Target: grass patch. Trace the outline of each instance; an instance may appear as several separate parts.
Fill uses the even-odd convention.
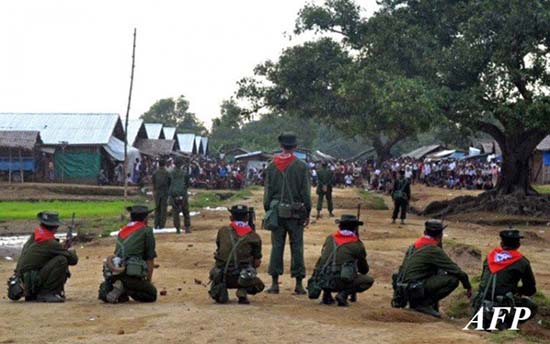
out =
[[[365,205],[366,208],[372,210],[387,210],[388,208],[383,198],[380,196],[374,193],[363,190],[360,190],[359,193],[362,199],[366,202]]]
[[[67,223],[69,223],[73,212],[77,219],[84,218],[110,216],[120,215],[124,210],[124,201],[41,201],[37,202],[15,201],[7,201],[5,202],[0,202],[0,220],[34,220],[39,212],[46,210],[51,211],[58,212],[62,220]]]
[[[538,192],[542,194],[550,194],[550,185],[533,185],[533,188]]]
[[[452,293],[450,297],[447,305],[445,309],[445,313],[450,317],[458,319],[468,318],[472,316],[472,308],[470,300],[467,297],[464,290],[459,286],[456,291]],[[471,278],[470,281],[474,295],[479,288],[480,278],[481,280],[481,275],[476,275]]]
[[[254,187],[250,187],[239,190],[228,192],[216,191],[212,191],[200,192],[190,198],[190,208],[194,210],[201,209],[207,207],[216,207],[220,206],[225,203],[230,203],[235,202],[252,197],[253,196],[252,192],[254,189]]]

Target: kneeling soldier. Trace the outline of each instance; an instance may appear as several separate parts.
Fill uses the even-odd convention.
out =
[[[64,287],[67,279],[70,275],[68,268],[69,265],[76,265],[79,261],[76,253],[73,249],[68,250],[61,245],[55,238],[55,233],[61,224],[58,213],[48,212],[43,211],[37,215],[40,225],[34,232],[24,246],[16,268],[15,275],[22,283],[25,299],[27,301],[52,302],[65,302]]]
[[[531,318],[535,316],[537,312],[537,305],[523,295],[529,297],[536,293],[536,284],[529,260],[522,255],[518,250],[520,246],[520,239],[524,237],[516,230],[506,230],[500,232],[501,246],[490,252],[484,262],[481,280],[479,289],[472,302],[475,312],[479,311],[482,306],[486,309],[492,309],[492,307],[528,307],[531,311]],[[510,327],[514,315],[513,312],[506,317],[503,323],[499,324],[499,329],[505,329]],[[490,323],[492,316],[488,316],[486,320]],[[521,280],[521,286],[518,285]]]
[[[317,262],[313,276],[308,282],[308,287],[309,297],[313,299],[317,298],[321,289],[323,293],[322,303],[329,305],[335,302],[331,294],[333,292],[338,292],[336,299],[339,306],[348,306],[348,297],[355,301],[356,293],[364,292],[370,288],[374,282],[373,278],[367,275],[369,268],[366,257],[367,255],[365,248],[358,236],[358,228],[364,224],[353,215],[342,215],[341,219],[336,221],[339,225],[339,229],[333,234],[327,237],[322,249],[321,256]]]
[[[436,317],[441,317],[438,308],[438,302],[449,295],[457,288],[460,280],[470,298],[472,293],[468,275],[459,268],[448,256],[442,248],[443,231],[446,227],[438,220],[428,220],[425,224],[424,235],[418,239],[408,249],[398,273],[394,274],[393,279],[394,297],[391,304],[395,307],[402,308],[406,306],[408,302],[411,309]]]
[[[116,242],[115,254],[106,259],[103,269],[105,280],[99,287],[99,299],[109,303],[129,302],[129,297],[139,302],[155,302],[157,298],[157,290],[151,282],[154,268],[154,258],[156,258],[154,231],[147,224],[147,217],[150,212],[146,206],[134,206],[126,208],[130,213],[131,221],[119,231]]]
[[[231,225],[222,227],[218,232],[216,241],[217,249],[215,253],[215,264],[210,273],[210,277],[211,287],[209,293],[212,298],[218,303],[228,303],[228,298],[227,289],[237,289],[237,295],[239,304],[249,304],[248,294],[254,295],[264,290],[264,283],[257,277],[255,269],[260,266],[262,257],[261,248],[261,239],[257,233],[253,230],[253,225],[248,220],[253,217],[249,208],[243,205],[235,205],[230,210]]]

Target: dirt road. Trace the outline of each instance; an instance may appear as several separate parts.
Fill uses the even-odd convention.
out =
[[[405,310],[398,310],[390,308],[391,290],[391,273],[399,265],[406,247],[421,233],[424,219],[412,216],[407,226],[390,225],[389,210],[363,212],[367,226],[362,229],[361,236],[366,246],[372,275],[377,280],[370,290],[360,295],[357,303],[348,308],[322,306],[316,301],[292,295],[292,281],[288,275],[282,276],[281,295],[260,294],[252,298],[252,305],[246,306],[237,305],[234,299],[230,305],[214,305],[207,295],[208,272],[213,262],[214,241],[217,229],[228,220],[226,212],[209,212],[203,217],[194,218],[194,233],[190,235],[157,235],[158,269],[154,272],[154,282],[159,290],[166,290],[167,296],[160,296],[156,304],[144,304],[104,305],[97,300],[97,288],[102,279],[101,264],[103,257],[112,254],[114,239],[102,239],[79,248],[80,263],[72,269],[73,276],[66,285],[67,302],[60,305],[13,303],[3,296],[0,303],[0,343],[230,343],[461,343],[481,343],[490,341],[490,335],[462,330],[467,319],[449,319],[437,320]],[[525,241],[521,251],[530,258],[538,280],[538,285],[546,294],[550,294],[550,276],[546,264],[550,259],[548,247],[550,230],[531,228],[532,233]],[[484,256],[498,242],[497,235],[499,229],[464,223],[452,224],[448,227],[446,239],[454,243],[464,243],[479,249]],[[308,227],[305,236],[305,254],[309,274],[319,254],[324,237],[336,229],[333,219],[324,218]],[[479,257],[452,252],[469,273],[478,276],[481,263]],[[259,271],[266,284],[270,280],[266,272],[270,249],[269,232],[260,230],[264,245],[264,261]],[[13,268],[13,262],[0,261],[0,281],[6,281]],[[337,201],[356,196],[354,189],[335,190]],[[246,203],[260,209],[261,191],[254,191],[254,197]],[[355,210],[339,208],[334,212],[338,215]],[[287,247],[285,263],[288,272],[290,257]],[[443,303],[442,308],[444,313],[449,303]],[[458,289],[454,298],[464,291]]]

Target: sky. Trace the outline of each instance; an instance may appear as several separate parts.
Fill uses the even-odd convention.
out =
[[[276,59],[284,48],[297,42],[284,33],[292,34],[297,13],[306,4],[306,0],[108,0],[20,0],[14,1],[0,0],[0,112],[113,112],[125,117],[130,77],[133,27],[137,28],[136,63],[130,118],[137,118],[159,99],[184,95],[190,103],[190,110],[209,126],[211,119],[217,117],[222,101],[231,97],[237,89],[236,82],[246,76],[251,76],[254,66],[268,59]],[[374,0],[360,2],[374,7]]]

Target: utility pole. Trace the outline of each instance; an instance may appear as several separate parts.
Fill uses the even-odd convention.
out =
[[[126,206],[127,199],[128,177],[127,179],[128,169],[128,126],[129,116],[131,101],[133,85],[135,62],[136,35],[136,28],[134,28],[133,37],[132,62],[130,84],[126,115],[125,122],[124,149],[124,163],[123,167],[124,189],[124,205]]]

